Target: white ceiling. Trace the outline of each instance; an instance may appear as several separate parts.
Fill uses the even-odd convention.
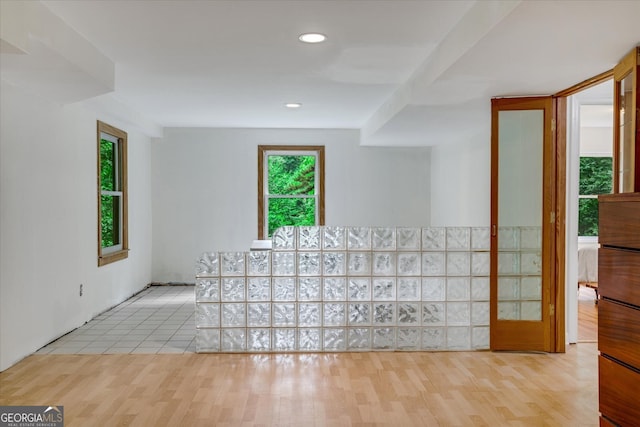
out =
[[[430,145],[488,136],[491,96],[551,94],[612,68],[640,39],[640,1],[468,1],[370,1],[366,0],[216,1],[116,1],[42,1],[44,5],[115,64],[114,89],[109,97],[163,127],[341,128],[361,129],[363,145]],[[298,41],[299,34],[310,31],[327,34],[327,42],[309,46]],[[3,79],[12,77],[7,53],[3,53]],[[282,105],[287,102],[302,102],[302,109],[288,110]]]

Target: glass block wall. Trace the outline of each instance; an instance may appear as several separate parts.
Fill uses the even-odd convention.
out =
[[[195,295],[196,299],[196,346],[198,352],[259,352],[403,350],[458,350],[487,349],[489,345],[489,265],[490,232],[488,227],[411,228],[406,227],[282,227],[272,237],[273,251],[203,253],[197,263]]]

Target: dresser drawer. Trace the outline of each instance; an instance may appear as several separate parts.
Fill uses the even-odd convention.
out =
[[[633,305],[640,306],[640,252],[608,248],[599,248],[598,259],[598,291],[601,296],[625,302]]]
[[[632,366],[640,368],[640,310],[605,300],[601,300],[598,306],[598,348],[601,352]]]
[[[627,426],[636,425],[640,419],[640,405],[638,405],[638,384],[640,384],[640,373],[632,370],[603,357],[599,355],[599,410],[603,416],[608,418],[616,424]]]
[[[640,193],[624,193],[620,194],[603,195],[599,196],[599,244],[604,245],[640,249]]]

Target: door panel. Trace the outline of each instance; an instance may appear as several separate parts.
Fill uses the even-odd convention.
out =
[[[555,261],[551,251],[555,228],[554,205],[555,156],[552,131],[553,101],[551,97],[492,99],[492,214],[491,275],[491,350],[516,350],[553,351],[554,327],[551,323],[552,306],[551,299],[552,274]]]

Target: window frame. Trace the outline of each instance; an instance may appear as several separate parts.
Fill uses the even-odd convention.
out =
[[[315,155],[317,159],[316,164],[316,172],[315,176],[316,184],[315,192],[316,204],[316,225],[325,225],[325,211],[324,164],[325,146],[289,145],[258,145],[258,240],[269,239],[268,234],[268,199],[272,197],[268,191],[268,164],[267,157],[270,155],[303,155],[307,154]],[[281,199],[284,195],[276,195]],[[300,195],[296,195],[295,198],[300,198]]]
[[[103,266],[124,259],[128,258],[129,247],[128,242],[128,212],[127,147],[127,133],[104,122],[97,121],[97,234],[98,266]],[[108,247],[102,247],[102,197],[103,195],[120,197],[121,202],[119,212],[119,228],[120,240],[119,244]],[[116,145],[116,152],[116,181],[118,188],[115,190],[102,190],[101,175],[102,166],[101,157],[101,141],[104,139]],[[103,134],[110,137],[112,138],[103,138]]]
[[[580,164],[579,170],[578,193],[578,241],[581,243],[587,243],[598,242],[599,238],[599,235],[580,235],[580,215],[579,207],[580,203],[580,200],[587,199],[598,199],[599,194],[611,194],[609,193],[596,193],[598,194],[591,193],[584,194],[580,192],[580,179],[582,175],[582,169]],[[613,152],[609,155],[604,155],[601,153],[581,153],[579,157],[579,161],[583,158],[602,158],[611,159],[612,164],[611,187],[613,190]]]

